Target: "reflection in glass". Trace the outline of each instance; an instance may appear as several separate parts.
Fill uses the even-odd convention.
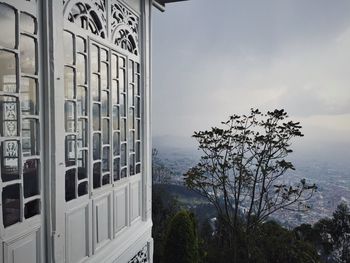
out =
[[[104,147],[103,150],[103,155],[102,162],[103,166],[102,166],[103,168],[103,172],[108,172],[110,170],[109,167],[109,156],[110,154],[109,147]]]
[[[128,100],[129,100],[128,104],[129,108],[130,106],[134,106],[134,85],[132,84],[129,85],[128,96]]]
[[[136,89],[135,88],[137,95],[142,95],[140,94],[141,92],[141,88],[140,90],[141,86],[140,79],[140,75],[136,75],[136,83],[135,81]]]
[[[96,133],[94,134],[93,135],[93,160],[97,160],[101,159],[101,141],[100,134]]]
[[[100,109],[100,105],[95,103],[94,105],[93,103],[93,130],[96,131],[101,130],[100,122],[101,120]]]
[[[41,200],[37,199],[26,203],[24,207],[24,218],[27,219],[39,214],[40,214],[40,201]]]
[[[119,72],[119,76],[118,81],[119,79],[119,85],[120,91],[125,92],[126,92],[125,87],[126,86],[125,83],[125,71],[124,69],[120,69]]]
[[[115,181],[120,179],[119,172],[120,174],[120,160],[121,159],[117,158],[115,160],[114,158],[113,165],[113,177],[114,181]]]
[[[133,108],[129,108],[129,116],[128,118],[129,122],[128,120],[129,124],[129,129],[134,129],[134,120],[135,122],[134,117],[134,110]]]
[[[140,102],[140,98],[137,97],[136,100],[135,107],[136,113],[136,117],[140,118],[141,117],[140,108],[141,103]]]
[[[79,86],[77,92],[77,115],[80,116],[87,116],[87,95],[86,88],[81,86]]]
[[[100,77],[98,75],[94,74],[92,74],[91,82],[92,98],[95,101],[100,101]]]
[[[130,169],[129,172],[130,170],[130,175],[134,175],[135,173],[135,155],[133,154],[130,155],[129,165]]]
[[[102,94],[102,116],[104,117],[108,117],[109,115],[109,99],[108,101],[109,96],[108,95],[109,93],[105,91],[103,91]]]
[[[0,51],[0,91],[9,92],[13,92],[13,93],[17,92],[16,79],[16,55],[13,53],[1,50]],[[1,8],[1,4],[0,3],[0,8]],[[3,37],[0,38],[1,39],[3,39]]]
[[[129,143],[129,150],[131,151],[135,151],[135,146],[134,148],[135,142],[135,137],[134,139],[135,135],[133,131],[130,132]]]
[[[136,167],[136,174],[139,174],[141,171],[141,164],[137,164]]]
[[[120,153],[120,145],[119,132],[115,132],[113,136],[113,152],[114,156],[118,156]]]
[[[20,88],[21,96],[21,113],[24,115],[36,115],[38,114],[37,109],[37,84],[35,79],[27,78],[23,77],[22,79],[21,77],[21,90]]]
[[[96,73],[99,72],[99,49],[96,45],[92,45],[90,50],[91,58],[91,69],[92,73]]]
[[[15,48],[16,44],[16,17],[15,10],[10,7],[7,5],[0,3],[0,19],[1,31],[0,46],[6,47],[9,48]]]
[[[36,32],[36,27],[35,18],[31,16],[28,14],[21,12],[20,19],[20,29],[22,32],[26,32],[31,34],[35,34]]]
[[[126,155],[127,157],[126,145],[124,142],[122,145],[121,143],[121,166],[126,166],[126,160],[127,162]]]
[[[78,186],[78,196],[82,196],[87,194],[88,192],[88,182],[84,181],[85,182],[81,182]]]
[[[75,188],[76,188],[75,178],[76,174],[76,169],[69,169],[71,170],[67,170],[65,176],[65,200],[68,201],[72,200],[76,198]]]
[[[121,171],[121,173],[120,177],[122,178],[126,178],[127,176],[127,168],[123,168]]]
[[[126,119],[121,119],[121,128],[120,126],[121,134],[121,141],[126,141]]]
[[[108,65],[105,63],[101,63],[101,89],[108,89]]]
[[[87,145],[87,127],[86,123],[87,123],[85,119],[79,119],[78,124],[78,130],[77,128],[78,136],[77,140],[78,142],[78,147],[86,147]]]
[[[112,72],[112,78],[116,79],[117,77],[118,79],[118,63],[117,65],[118,57],[114,54],[112,54],[111,66]]]
[[[140,162],[141,160],[141,144],[142,143],[138,142],[136,144],[136,162]]]
[[[76,46],[77,52],[85,53],[86,52],[86,48],[85,39],[84,39],[80,37],[76,37]]]
[[[65,146],[65,154],[66,166],[72,166],[76,164],[76,136],[74,135],[68,135],[67,137],[66,135]]]
[[[134,74],[135,76],[134,71],[134,62],[131,60],[129,60],[128,67],[128,73],[131,77],[131,82],[134,83]]]
[[[66,132],[75,132],[75,102],[69,101],[65,101],[65,128]]]
[[[22,124],[22,151],[24,156],[38,155],[38,147],[37,143],[38,141],[37,137],[38,133],[38,124],[36,119],[23,119]]]
[[[65,98],[68,99],[74,99],[75,97],[75,93],[74,76],[74,69],[69,67],[65,67],[64,70],[64,76],[65,94]]]
[[[120,111],[121,117],[126,117],[126,111],[125,98],[125,94],[121,94],[120,97]]]
[[[0,96],[0,129],[0,135],[7,137],[11,137],[18,136],[18,116],[17,111],[18,101],[16,97],[6,96]]]
[[[110,183],[110,174],[107,174],[103,176],[102,181],[102,185],[106,185]]]
[[[3,219],[3,223],[5,227],[7,227],[14,224],[18,222],[20,222],[20,184],[15,184],[3,188],[2,193],[2,199]]]
[[[66,31],[64,31],[63,42],[64,40],[64,48],[65,60],[65,64],[72,65],[74,64],[74,57],[73,40],[73,35],[70,33]]]
[[[107,119],[103,119],[103,128],[102,132],[103,138],[103,144],[109,144],[109,120]]]
[[[27,198],[39,194],[39,169],[38,160],[37,160],[31,159],[33,160],[27,160],[24,164],[23,169],[24,197]]]
[[[87,178],[87,151],[81,150],[83,151],[79,151],[78,156],[78,179],[81,180],[85,178]]]
[[[113,129],[115,130],[119,130],[119,110],[118,106],[114,106],[113,109]]]
[[[97,188],[101,187],[101,163],[95,163],[93,166],[93,187],[94,189]]]
[[[6,142],[2,142],[1,147],[2,148],[0,157],[1,169],[1,177],[3,182],[6,182],[19,179],[19,151],[18,147],[19,145],[17,141],[4,141]]]
[[[136,139],[139,140],[141,139],[141,131],[140,130],[141,124],[140,120],[137,120],[136,123]]]
[[[81,54],[77,54],[77,59],[76,63],[77,71],[77,85],[85,85],[86,83],[86,61],[85,56]]]
[[[118,81],[114,80],[112,82],[112,94],[113,98],[112,99],[114,104],[119,104],[119,94]]]
[[[21,35],[20,40],[21,41],[20,48],[20,53],[21,69],[22,73],[31,74],[36,74],[36,43],[34,39],[30,37],[23,35]]]

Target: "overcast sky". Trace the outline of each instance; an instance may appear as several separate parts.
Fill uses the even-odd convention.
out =
[[[190,137],[195,130],[205,129],[218,124],[232,114],[248,112],[251,107],[267,110],[278,108],[284,108],[294,120],[301,122],[305,136],[302,144],[311,145],[317,142],[340,142],[344,145],[350,145],[350,0],[191,0],[190,1],[168,5],[164,14],[154,9],[153,24],[153,132],[155,136],[170,135]]]

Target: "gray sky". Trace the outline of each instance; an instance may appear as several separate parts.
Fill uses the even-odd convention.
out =
[[[191,0],[187,2],[168,5],[165,14],[154,10],[153,29],[153,135],[158,136],[166,135],[190,137],[195,130],[206,129],[223,121],[231,114],[248,112],[251,107],[257,107],[262,110],[272,110],[276,108],[284,108],[294,120],[302,122],[304,135],[303,145],[311,145],[317,142],[342,142],[342,146],[350,144],[350,0]]]

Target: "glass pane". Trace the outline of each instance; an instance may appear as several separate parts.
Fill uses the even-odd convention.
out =
[[[65,176],[65,200],[68,201],[72,200],[76,198],[75,190],[76,186],[75,175],[76,177],[76,169],[69,169],[71,170],[67,170]]]
[[[129,143],[129,149],[131,152],[135,151],[135,146],[134,148],[135,140],[135,135],[133,131],[130,132]]]
[[[112,82],[112,93],[113,99],[112,97],[113,103],[114,104],[119,104],[119,94],[118,81],[114,80]]]
[[[31,16],[25,13],[21,13],[20,18],[20,29],[22,32],[26,32],[31,34],[35,34],[36,32],[36,28],[35,19]]]
[[[118,59],[117,55],[112,54],[111,66],[112,72],[112,78],[115,78],[115,80],[118,76]]]
[[[104,49],[101,49],[101,61],[108,61],[108,51]]]
[[[121,141],[126,141],[126,119],[121,119]]]
[[[95,101],[100,101],[100,77],[98,75],[94,74],[92,74],[91,85],[92,95],[92,99]]]
[[[103,150],[103,157],[102,161],[103,167],[103,172],[108,172],[110,170],[109,167],[109,160],[110,152],[109,147],[104,147]]]
[[[131,82],[134,82],[134,63],[131,59],[130,61],[129,59],[128,68],[129,66],[128,73],[131,78]]]
[[[101,141],[100,134],[96,134],[98,133],[94,134],[93,135],[93,160],[97,160],[101,159]]]
[[[117,158],[115,160],[114,158],[113,165],[113,177],[114,181],[115,181],[120,179],[119,172],[120,174],[120,160],[121,159]]]
[[[132,108],[129,109],[129,114],[128,118],[129,122],[129,129],[134,129],[134,120],[135,122],[134,117],[134,109]]]
[[[81,54],[77,54],[77,74],[77,85],[85,85],[86,83],[86,60],[85,56]]]
[[[1,119],[0,126],[1,130],[0,131],[2,136],[9,137],[18,136],[18,115],[17,110],[18,102],[17,98],[8,96],[0,96],[0,121]]]
[[[136,89],[135,88],[137,95],[140,95],[141,91],[140,75],[136,75],[136,81],[135,83]]]
[[[115,130],[119,130],[119,110],[118,106],[114,106],[116,107],[113,107],[113,129]]]
[[[136,113],[136,117],[140,118],[141,116],[140,107],[141,103],[140,102],[140,98],[137,97],[136,100],[135,107]]]
[[[6,141],[2,143],[2,155],[0,159],[1,165],[1,173],[2,181],[5,182],[14,180],[19,179],[19,153],[18,149],[19,145],[17,141]]]
[[[9,92],[17,92],[16,79],[16,57],[14,53],[7,52],[2,50],[0,50],[0,63],[1,67],[0,74],[0,91]],[[0,41],[4,38],[1,36]],[[0,3],[0,7],[1,9],[1,5]],[[0,9],[0,13],[1,15],[1,11]]]
[[[120,89],[122,92],[126,92],[125,85],[125,71],[124,69],[120,69],[119,72],[119,79],[118,77],[119,81]]]
[[[103,144],[109,144],[109,130],[110,132],[109,125],[109,121],[108,119],[104,119],[103,122],[103,134],[102,132],[103,138]]]
[[[82,196],[87,194],[88,192],[88,184],[86,181],[81,183],[78,186],[78,196]]]
[[[65,98],[68,99],[74,99],[75,97],[75,91],[74,76],[74,72],[73,68],[67,67],[65,67],[64,72],[64,76],[65,94]]]
[[[127,158],[126,160],[127,153],[126,148],[126,144],[124,143],[125,144],[121,144],[121,166],[126,166],[126,164]]]
[[[75,132],[75,103],[71,101],[65,101],[65,128],[66,132]]]
[[[137,164],[136,167],[136,174],[139,174],[141,171],[141,164]]]
[[[102,181],[102,185],[106,185],[110,183],[110,174],[107,174],[103,176]]]
[[[100,187],[101,187],[101,163],[95,163],[93,167],[93,187],[94,189]]]
[[[68,135],[70,136],[66,136],[65,148],[66,146],[65,152],[66,166],[72,166],[76,164],[76,136],[74,135]]]
[[[136,162],[140,162],[141,160],[141,144],[142,143],[138,142],[136,144]]]
[[[108,117],[109,115],[109,93],[105,91],[102,91],[102,116],[104,117]]]
[[[136,122],[136,139],[139,140],[141,139],[141,129],[140,131],[141,126],[141,122],[142,121],[138,120]]]
[[[65,61],[66,64],[73,65],[74,63],[74,57],[73,40],[73,35],[70,33],[66,31],[64,31],[64,36],[63,34],[64,40],[63,38],[64,43],[64,47]]]
[[[108,65],[104,63],[101,63],[101,88],[104,89],[108,89]]]
[[[121,176],[119,177],[123,178],[126,178],[127,176],[127,168],[123,168],[121,171]]]
[[[38,199],[31,201],[25,204],[24,211],[24,215],[25,219],[27,219],[39,214],[40,214],[40,200]]]
[[[129,106],[134,106],[134,85],[130,84],[129,86],[128,95],[128,104],[129,102],[128,106],[131,107]]]
[[[0,16],[1,32],[0,45],[4,47],[11,48],[15,48],[16,44],[16,17],[15,10],[10,7],[7,5],[0,3]]]
[[[3,188],[2,195],[3,218],[3,223],[5,227],[7,227],[14,224],[18,222],[20,222],[20,184],[14,184]]]
[[[22,35],[21,34],[20,41],[20,46],[21,52],[20,50],[21,69],[22,73],[31,74],[36,74],[36,44],[34,39],[30,37]]]
[[[100,105],[98,104],[93,104],[93,130],[96,131],[101,130],[101,123],[100,125],[101,120],[100,109]]]
[[[120,111],[121,117],[126,117],[126,111],[125,98],[125,94],[121,94],[120,97]]]
[[[37,85],[36,80],[28,78],[22,78],[21,81],[21,90],[20,88],[21,96],[21,111],[23,115],[36,115],[38,114],[37,109]]]
[[[84,119],[80,119],[78,122],[78,130],[77,128],[78,136],[77,140],[78,142],[78,147],[86,147],[87,145],[87,121]]]
[[[99,49],[96,45],[92,45],[91,48],[91,69],[92,73],[96,73],[99,72]]]
[[[38,124],[37,120],[33,119],[23,119],[22,124],[22,151],[24,156],[37,155],[38,153],[38,142],[37,138],[38,132]]]
[[[87,88],[79,86],[81,87],[78,87],[77,100],[77,112],[78,116],[87,116],[87,94],[86,89]]]
[[[130,171],[130,175],[134,175],[135,173],[135,156],[136,155],[132,154],[131,153],[129,163]]]
[[[87,178],[87,151],[79,151],[78,156],[78,179],[81,180]]]
[[[86,48],[85,39],[84,39],[80,37],[76,37],[76,46],[77,52],[81,52],[84,53],[86,52]]]
[[[38,160],[28,160],[24,163],[23,170],[24,194],[24,197],[27,198],[39,194],[39,169]]]
[[[114,156],[118,156],[120,153],[120,145],[119,132],[115,132],[117,133],[114,133],[113,140],[113,150]]]

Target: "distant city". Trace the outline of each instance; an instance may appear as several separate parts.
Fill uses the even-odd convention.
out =
[[[310,210],[303,213],[287,211],[280,211],[274,215],[274,219],[284,226],[292,228],[301,224],[306,223],[312,224],[325,217],[330,217],[339,203],[344,202],[350,205],[350,163],[345,160],[350,161],[346,156],[340,156],[341,161],[337,160],[332,160],[327,156],[323,156],[319,154],[311,155],[306,155],[300,152],[299,156],[295,155],[290,158],[295,165],[296,170],[292,171],[293,175],[285,179],[292,178],[294,182],[304,178],[310,183],[315,183],[318,187],[317,191],[309,202]],[[172,146],[169,142],[169,138],[154,138],[154,148],[158,148],[158,155],[156,159],[170,171],[170,183],[179,185],[183,183],[183,174],[187,172],[189,168],[195,165],[198,161],[200,157],[200,153],[197,149],[194,142],[193,148],[187,144],[187,147],[175,142],[180,139],[172,139],[176,146]]]

